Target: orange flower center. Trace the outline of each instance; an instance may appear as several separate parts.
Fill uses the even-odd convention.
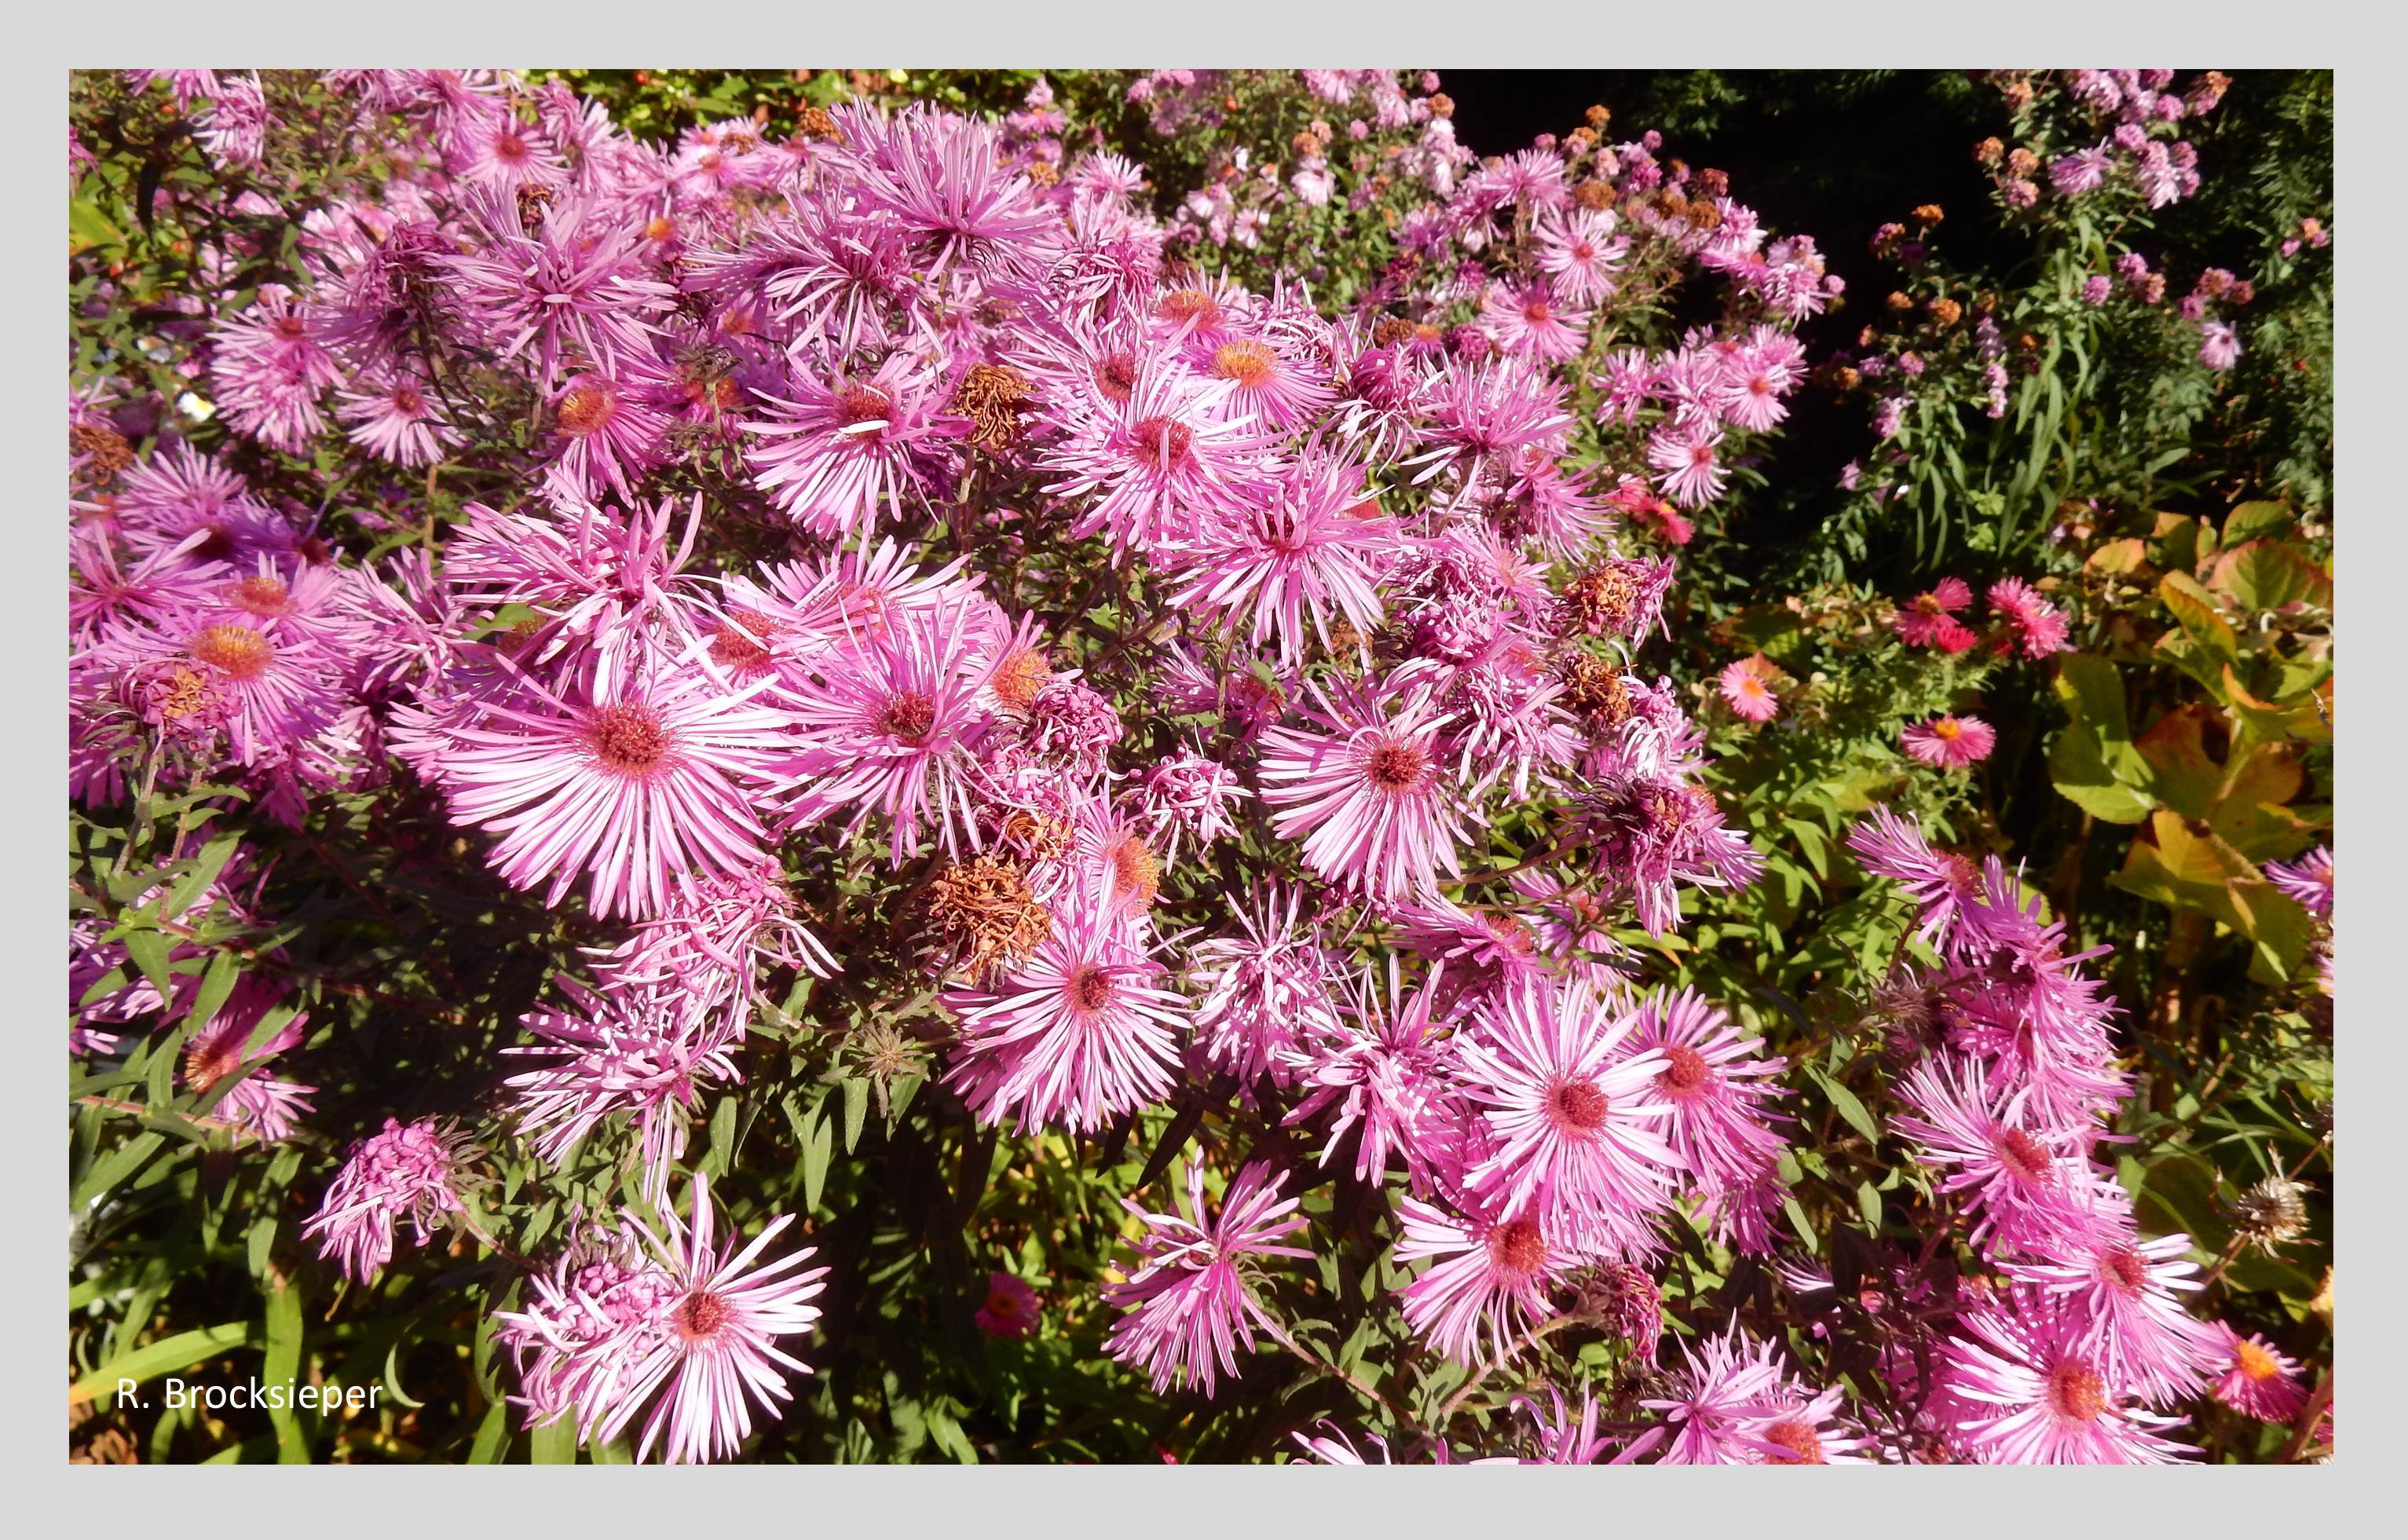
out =
[[[625,777],[642,777],[653,771],[667,756],[671,742],[670,734],[659,717],[648,706],[635,703],[612,703],[597,711],[587,730],[587,741],[596,759],[609,770]]]
[[[236,623],[209,626],[192,640],[189,650],[194,658],[236,680],[251,680],[263,674],[276,656],[275,645],[258,631]]]
[[[1213,373],[1220,378],[1234,380],[1246,387],[1259,387],[1271,378],[1277,366],[1277,357],[1271,349],[1258,342],[1240,339],[1223,344],[1215,351],[1212,367]]]

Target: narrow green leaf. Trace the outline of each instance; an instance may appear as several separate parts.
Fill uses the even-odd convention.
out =
[[[577,1428],[573,1414],[562,1417],[553,1422],[532,1429],[529,1435],[531,1463],[541,1465],[577,1463]]]
[[[70,1389],[69,1400],[96,1399],[105,1393],[113,1397],[123,1381],[139,1385],[156,1377],[202,1363],[236,1348],[259,1346],[262,1338],[258,1323],[239,1321],[182,1333],[120,1356],[75,1382]]]

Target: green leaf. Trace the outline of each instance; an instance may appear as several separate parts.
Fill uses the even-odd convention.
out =
[[[241,837],[238,832],[230,832],[211,839],[205,845],[192,866],[175,884],[167,896],[163,914],[179,919],[188,913],[206,888],[219,877],[239,844]]]
[[[2281,502],[2254,501],[2238,505],[2228,515],[2222,534],[2222,544],[2229,549],[2255,539],[2287,534],[2295,522],[2289,511]]]
[[[199,987],[185,1016],[197,1026],[204,1025],[212,1020],[228,998],[241,973],[240,962],[232,951],[219,950],[212,953]]]
[[[273,1387],[298,1383],[306,1332],[304,1290],[295,1281],[269,1290],[265,1317],[265,1350],[262,1372],[263,1384]],[[310,1464],[310,1441],[295,1408],[270,1406],[267,1414],[277,1440],[279,1464]]]
[[[468,1464],[488,1464],[499,1462],[509,1448],[510,1426],[509,1407],[505,1402],[497,1400],[491,1404],[480,1425],[468,1456]]]
[[[2273,610],[2297,602],[2329,606],[2332,599],[2332,580],[2305,550],[2289,541],[2257,540],[2220,557],[2211,577],[2210,587],[2230,593],[2245,609],[2256,611]]]
[[[1810,1065],[1804,1067],[1843,1119],[1870,1141],[1878,1144],[1881,1135],[1879,1125],[1856,1095],[1834,1078]]]
[[[2049,750],[2049,776],[2057,791],[2095,817],[2115,823],[2139,823],[2155,805],[2151,765],[2129,737],[2122,675],[2114,663],[2100,657],[2073,653],[2063,658],[2053,688],[2071,720],[2057,735]]]
[[[823,1101],[815,1109],[809,1134],[801,1147],[805,1208],[813,1210],[818,1205],[833,1153],[834,1129]]]
[[[2238,661],[2238,643],[2233,630],[2217,610],[2212,594],[2186,572],[2171,571],[2159,579],[2159,598],[2172,614],[2186,635],[2214,659],[2229,665]]]
[[[530,1462],[538,1465],[576,1464],[578,1441],[575,1416],[572,1412],[552,1422],[529,1430]]]
[[[1880,1191],[1869,1181],[1860,1181],[1857,1190],[1859,1210],[1869,1229],[1878,1233],[1882,1227],[1884,1215],[1884,1203]]]
[[[182,1333],[120,1356],[75,1382],[70,1389],[69,1401],[114,1396],[122,1380],[140,1385],[155,1377],[200,1364],[237,1348],[258,1346],[263,1338],[259,1326],[254,1322],[239,1321]]]
[[[175,987],[169,962],[170,940],[165,933],[146,927],[129,928],[122,938],[130,957],[141,970],[147,979],[163,997],[172,997]]]
[[[98,248],[124,249],[126,236],[93,203],[84,200],[71,201],[69,216],[70,254]]]

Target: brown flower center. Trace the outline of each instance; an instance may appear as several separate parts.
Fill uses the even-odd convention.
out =
[[[1524,1219],[1516,1219],[1495,1227],[1486,1237],[1486,1246],[1492,1259],[1499,1267],[1520,1274],[1535,1273],[1544,1266],[1547,1253],[1543,1238],[1536,1222]]]
[[[1373,749],[1368,758],[1365,772],[1371,785],[1382,791],[1394,794],[1412,790],[1419,785],[1427,768],[1427,756],[1417,747],[1404,742],[1386,742]]]
[[[227,595],[236,606],[261,617],[272,617],[284,613],[290,592],[280,578],[271,575],[253,575],[230,585]]]
[[[1592,1082],[1574,1080],[1558,1084],[1548,1092],[1546,1107],[1550,1119],[1560,1130],[1584,1134],[1593,1133],[1603,1123],[1610,1109],[1609,1098]]]
[[[1159,886],[1159,863],[1143,837],[1131,831],[1113,842],[1106,853],[1113,874],[1114,888],[1126,903],[1137,907],[1149,907],[1154,903]]]
[[[1134,433],[1140,462],[1168,471],[1177,471],[1187,460],[1192,447],[1193,432],[1186,424],[1163,417],[1145,418],[1135,426]]]
[[[1692,1093],[1706,1082],[1711,1067],[1702,1054],[1688,1045],[1674,1045],[1667,1049],[1667,1066],[1659,1077],[1667,1088],[1679,1094]]]
[[[1211,294],[1199,289],[1184,288],[1167,294],[1159,304],[1157,314],[1177,323],[1195,321],[1203,326],[1216,325],[1221,318],[1220,307]]]
[[[1027,711],[1053,676],[1043,654],[1035,648],[1024,644],[1016,646],[998,663],[990,682],[996,695],[1008,708],[1017,711]]]
[[[1137,379],[1138,370],[1134,358],[1126,352],[1114,352],[1099,363],[1096,370],[1096,379],[1098,390],[1108,398],[1115,402],[1125,402],[1132,395]]]
[[[2118,1288],[2128,1294],[2138,1294],[2147,1282],[2146,1265],[2138,1252],[2130,1248],[2119,1246],[2100,1260],[2100,1270],[2101,1280]]]
[[[875,725],[878,730],[907,745],[916,747],[924,743],[934,727],[937,714],[934,702],[927,695],[915,692],[908,692],[898,695],[885,705],[877,717]]]
[[[672,738],[658,715],[648,706],[636,703],[613,703],[597,710],[587,730],[587,742],[596,759],[609,770],[625,777],[644,777],[658,767],[668,755]]]
[[[1101,1011],[1111,1001],[1113,993],[1112,978],[1109,972],[1100,966],[1089,964],[1081,967],[1071,977],[1069,992],[1074,1005],[1082,1011],[1091,1013]]]
[[[835,405],[838,414],[846,426],[887,420],[892,410],[892,398],[883,392],[866,385],[849,384],[836,395]]]
[[[1997,1150],[2001,1161],[2014,1176],[2026,1182],[2037,1182],[2045,1177],[2053,1163],[2049,1152],[2023,1130],[2010,1128],[2002,1132],[1997,1139]]]
[[[675,1309],[672,1316],[673,1325],[681,1336],[690,1343],[705,1342],[715,1338],[727,1324],[734,1313],[727,1302],[719,1295],[707,1290],[696,1290],[685,1297]]]
[[[1797,1419],[1785,1419],[1764,1429],[1761,1437],[1788,1453],[1770,1455],[1767,1462],[1781,1465],[1827,1463],[1821,1442],[1813,1427]]]
[[[2107,1405],[2106,1387],[2100,1376],[2087,1365],[2073,1360],[2066,1360],[2056,1365],[2048,1375],[2046,1394],[2050,1406],[2061,1417],[2078,1422],[2094,1421]]]
[[[557,410],[561,430],[575,436],[585,436],[600,429],[610,419],[615,404],[613,394],[608,386],[595,381],[572,385],[562,397]]]

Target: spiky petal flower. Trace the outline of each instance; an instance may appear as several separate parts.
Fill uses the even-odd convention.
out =
[[[1261,1163],[1246,1166],[1228,1186],[1217,1215],[1207,1222],[1202,1165],[1189,1162],[1184,1203],[1176,1214],[1156,1214],[1125,1198],[1122,1205],[1147,1228],[1136,1242],[1144,1263],[1125,1280],[1106,1286],[1105,1300],[1128,1312],[1113,1324],[1105,1345],[1111,1357],[1148,1370],[1155,1393],[1193,1385],[1211,1396],[1218,1374],[1238,1375],[1237,1349],[1253,1350],[1253,1323],[1282,1338],[1285,1333],[1251,1287],[1241,1266],[1246,1257],[1311,1258],[1310,1248],[1272,1243],[1306,1226],[1296,1198],[1281,1198],[1285,1177]]]
[[[1520,1334],[1557,1314],[1548,1291],[1574,1264],[1573,1255],[1555,1241],[1532,1216],[1483,1210],[1460,1219],[1408,1194],[1395,1201],[1402,1234],[1393,1253],[1398,1262],[1440,1258],[1403,1290],[1401,1306],[1407,1323],[1450,1359],[1468,1365],[1478,1362],[1484,1343],[1490,1362],[1508,1359]]]
[[[1083,1132],[1169,1094],[1177,1060],[1174,1031],[1183,1024],[1183,1002],[1159,985],[1165,969],[1140,948],[1115,915],[1108,883],[1098,891],[1076,894],[1056,907],[1050,932],[1026,961],[994,988],[947,991],[941,1003],[961,1023],[960,1042],[949,1077],[982,1123],[1065,1124]]]
[[[2217,1401],[2260,1421],[2286,1424],[2293,1422],[2306,1403],[2307,1391],[2300,1379],[2300,1364],[2256,1333],[2244,1337],[2220,1321],[2214,1326],[2221,1346],[2209,1366],[2218,1376],[2213,1390]]]
[[[1910,725],[1901,732],[1900,743],[1907,754],[1925,764],[1946,769],[1963,769],[1986,759],[1996,745],[1996,729],[1978,717],[1944,714],[1927,721]]]
[[[700,876],[752,874],[765,859],[752,786],[769,779],[788,720],[747,693],[731,695],[698,671],[602,683],[595,668],[558,693],[530,679],[518,701],[492,699],[474,719],[445,728],[436,769],[458,822],[492,828],[502,835],[489,859],[513,886],[543,890],[547,905],[557,905],[580,877],[590,876],[589,902],[598,915],[646,918],[661,913],[675,892]]]
[[[1958,1316],[1959,1334],[1945,1341],[1936,1368],[1935,1403],[1953,1445],[1974,1462],[2007,1464],[2169,1464],[2194,1451],[2162,1435],[2180,1421],[2128,1404],[2128,1392],[2081,1344],[2081,1328],[2070,1309],[2018,1294],[2000,1303],[1978,1306]]]
[[[1656,1083],[1668,1063],[1661,1051],[1630,1049],[1639,1019],[1616,1016],[1584,979],[1525,986],[1483,1004],[1473,1029],[1459,1041],[1460,1077],[1470,1096],[1487,1108],[1483,1118],[1495,1149],[1466,1179],[1502,1211],[1529,1212],[1582,1251],[1630,1254],[1649,1248],[1652,1220],[1669,1204],[1682,1161],[1661,1134],[1673,1114]]]
[[[1427,686],[1383,700],[1342,679],[1333,686],[1314,685],[1318,707],[1307,707],[1305,728],[1274,727],[1265,734],[1260,770],[1265,802],[1278,810],[1273,826],[1282,838],[1303,838],[1304,862],[1317,875],[1388,904],[1433,890],[1439,872],[1460,873],[1456,846],[1464,837],[1458,794],[1442,768],[1440,733],[1451,719],[1438,709]]]

